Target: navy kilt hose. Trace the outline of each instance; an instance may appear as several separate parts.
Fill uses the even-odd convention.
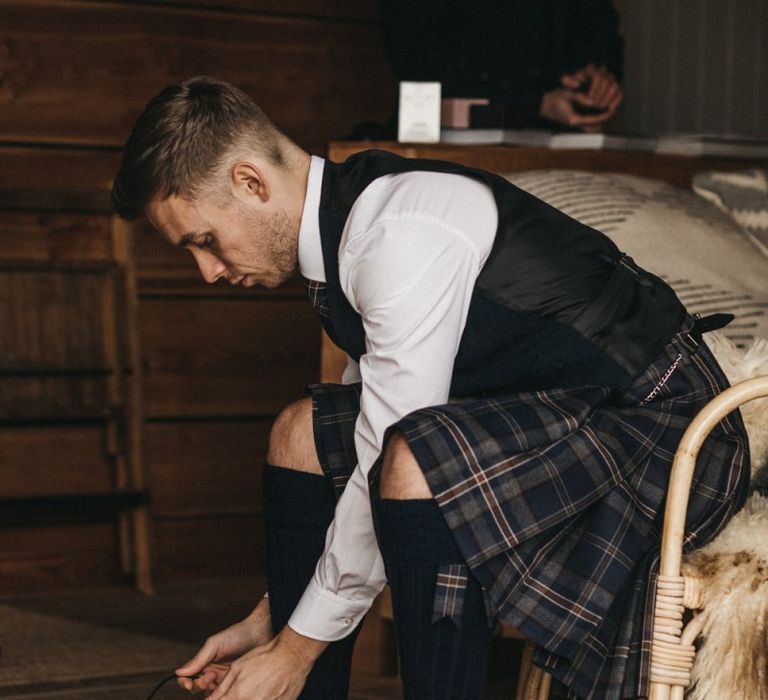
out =
[[[468,565],[439,570],[434,605],[434,618],[460,615],[463,587],[470,572],[486,590],[488,613],[513,625],[538,646],[534,659],[568,687],[573,697],[632,698],[647,696],[654,578],[659,551],[664,502],[671,463],[682,434],[695,414],[728,383],[706,346],[687,333],[693,326],[689,319],[656,360],[624,390],[591,386],[456,401],[412,412],[389,429],[402,432],[418,462]],[[745,501],[749,475],[748,444],[739,412],[734,412],[719,424],[701,449],[693,483],[687,522],[687,549],[698,547],[710,540]],[[359,408],[359,385],[317,385],[312,387],[315,439],[321,463],[340,494],[356,463],[353,435]],[[380,461],[371,472],[373,488]]]

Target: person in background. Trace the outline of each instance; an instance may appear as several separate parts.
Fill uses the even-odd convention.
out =
[[[398,0],[381,0],[381,21],[392,68],[398,80],[441,82],[443,97],[487,98],[494,113],[501,116],[502,124],[486,124],[513,128],[558,126],[587,131],[602,130],[615,113],[623,97],[620,81],[622,74],[623,41],[618,32],[618,15],[610,0],[478,0],[474,3],[455,0],[421,0],[417,3]]]

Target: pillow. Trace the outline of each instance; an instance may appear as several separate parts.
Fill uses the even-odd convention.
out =
[[[714,171],[699,173],[693,179],[692,187],[695,193],[714,204],[727,213],[744,229],[764,255],[768,256],[768,170],[750,169],[738,172],[720,172]]]
[[[604,232],[641,266],[665,279],[675,290],[690,312],[705,315],[717,312],[733,313],[737,318],[721,332],[739,347],[746,347],[757,337],[768,338],[768,258],[759,254],[742,229],[726,214],[712,204],[687,191],[659,181],[622,174],[550,170],[514,173],[506,176],[513,183],[582,222]]]

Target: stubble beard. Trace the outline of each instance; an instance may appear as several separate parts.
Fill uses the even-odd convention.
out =
[[[294,222],[285,211],[279,210],[270,213],[261,215],[251,222],[254,247],[258,249],[257,255],[262,258],[266,271],[257,282],[268,288],[274,288],[280,286],[295,272],[298,262],[298,236],[299,222]]]

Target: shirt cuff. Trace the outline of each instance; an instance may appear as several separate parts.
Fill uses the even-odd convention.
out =
[[[351,601],[322,588],[312,579],[288,622],[291,629],[304,636],[321,641],[335,641],[347,637],[358,625],[369,608],[371,603]]]

